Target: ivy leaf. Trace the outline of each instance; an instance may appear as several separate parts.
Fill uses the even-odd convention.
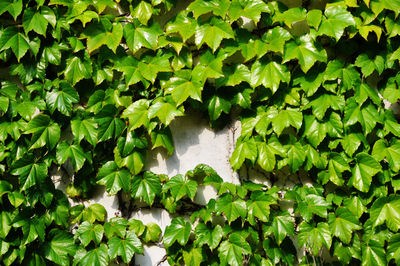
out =
[[[211,120],[217,120],[220,116],[222,112],[229,114],[229,112],[231,108],[231,103],[227,100],[223,98],[216,95],[213,95],[210,99],[208,103],[208,112]]]
[[[165,30],[167,34],[175,33],[179,33],[179,34],[182,38],[183,42],[184,42],[195,34],[196,30],[197,24],[196,20],[188,16],[187,15],[185,11],[181,11],[173,20],[169,21],[166,25]]]
[[[375,143],[372,151],[372,155],[376,160],[380,161],[384,159],[386,157],[387,162],[388,162],[391,169],[395,172],[399,171],[400,169],[400,142],[398,141],[393,141],[392,145],[388,146],[386,144],[384,140],[381,139],[376,142]]]
[[[22,24],[24,28],[26,34],[27,34],[32,30],[41,35],[46,36],[46,32],[48,24],[48,22],[44,16],[39,11],[34,9],[35,8],[29,8],[25,10],[24,11],[24,12]]]
[[[150,207],[153,204],[155,197],[161,193],[161,183],[160,178],[156,175],[150,172],[146,171],[142,175],[134,176],[132,186],[132,194],[135,199],[140,199],[144,200]]]
[[[351,240],[353,231],[362,229],[357,218],[346,208],[340,206],[336,211],[336,215],[332,213],[329,214],[329,224],[332,232],[334,236],[338,237],[344,244],[349,244]]]
[[[126,234],[126,230],[128,223],[128,221],[124,218],[116,217],[112,217],[108,222],[104,223],[104,229],[105,235],[109,240],[112,236],[116,235],[122,237],[124,237]]]
[[[196,237],[195,243],[197,247],[202,247],[205,243],[209,246],[211,250],[214,250],[219,244],[223,236],[223,230],[221,226],[217,225],[213,228],[210,226],[203,223],[199,223],[196,227],[194,232]]]
[[[79,145],[81,141],[84,137],[92,146],[96,146],[98,139],[98,126],[94,119],[90,118],[91,119],[75,119],[71,120],[71,129],[74,136],[78,141]]]
[[[120,256],[125,263],[129,263],[132,259],[135,253],[143,254],[143,246],[141,242],[134,232],[132,231],[128,231],[125,237],[121,238],[117,236],[113,236],[113,237],[109,239],[108,244],[109,250],[108,252],[111,259],[118,257],[116,256]]]
[[[201,101],[201,93],[203,88],[201,83],[191,77],[191,71],[187,70],[182,70],[175,72],[175,75],[165,84],[166,93],[170,94],[178,107],[180,105],[184,102],[190,97],[191,98],[198,101]]]
[[[129,48],[134,54],[142,47],[144,47],[152,50],[156,50],[158,46],[158,37],[163,33],[160,27],[157,22],[153,22],[149,27],[143,26],[139,26],[136,29],[132,23],[129,23],[124,26],[124,36],[127,44]]]
[[[375,201],[371,207],[370,212],[371,219],[374,227],[375,227],[386,222],[387,227],[394,232],[397,232],[400,228],[400,199],[394,195],[387,197],[379,198]]]
[[[328,36],[334,37],[338,41],[343,34],[345,28],[349,26],[354,26],[356,23],[351,13],[347,11],[344,7],[337,5],[339,6],[332,6],[325,9],[324,15],[325,15],[322,19],[321,24],[318,31],[318,35],[322,35],[324,34]]]
[[[86,210],[84,210],[83,215],[83,219],[84,221],[88,221],[90,223],[94,223],[95,221],[104,222],[107,212],[105,208],[102,205],[98,204],[93,204],[89,206],[88,206]]]
[[[98,136],[100,141],[104,141],[113,138],[117,138],[122,132],[125,128],[125,123],[120,119],[116,116],[118,111],[113,105],[107,105],[103,107],[103,109],[96,115],[95,120],[99,126],[98,132],[100,136]]]
[[[92,224],[87,221],[84,221],[83,223],[79,225],[76,235],[80,240],[83,246],[86,247],[89,243],[93,241],[95,244],[99,244],[101,241],[103,237],[104,229],[102,225],[98,224]]]
[[[399,264],[400,260],[400,234],[394,234],[390,239],[388,244],[387,251],[388,262],[390,262],[391,259],[395,259],[396,263]]]
[[[233,199],[232,195],[230,194],[226,194],[217,199],[216,206],[217,213],[224,213],[230,225],[231,221],[235,221],[238,217],[240,217],[244,220],[246,218],[247,214],[247,207],[245,201],[239,198],[240,199]]]
[[[64,163],[68,159],[70,159],[73,167],[74,167],[75,171],[79,171],[82,167],[85,161],[87,160],[91,163],[91,158],[89,154],[84,151],[80,145],[76,144],[72,145],[65,141],[57,145],[57,151],[56,155],[57,161],[60,164]]]
[[[303,35],[298,39],[294,41],[287,42],[285,45],[283,59],[283,63],[287,62],[293,59],[298,59],[300,66],[304,73],[308,72],[309,69],[314,65],[316,61],[327,62],[327,54],[325,50],[316,43],[314,43],[310,35]]]
[[[305,152],[303,147],[300,143],[296,143],[293,145],[289,145],[290,148],[289,148],[287,153],[289,166],[290,167],[290,171],[293,173],[298,171],[305,161],[306,157]]]
[[[26,36],[19,32],[17,28],[15,27],[7,27],[2,33],[0,36],[0,51],[3,51],[9,48],[11,48],[11,49],[17,58],[18,62],[20,61],[20,60],[26,53],[30,47],[30,42],[27,36]]]
[[[279,215],[275,216],[272,222],[272,230],[274,234],[277,244],[280,245],[287,235],[294,236],[294,224],[293,217],[290,216],[288,212],[284,212]]]
[[[238,266],[243,265],[243,256],[250,254],[252,250],[250,246],[244,237],[239,233],[233,233],[229,236],[229,240],[223,241],[218,249],[220,259],[221,263],[225,265],[227,264],[234,266]]]
[[[235,21],[241,17],[242,16],[246,17],[252,20],[257,24],[259,22],[261,15],[262,12],[268,13],[271,11],[267,4],[264,2],[260,0],[246,0],[242,1],[238,0],[233,0],[230,6],[229,11],[229,18],[231,23]]]
[[[47,92],[46,97],[46,101],[49,107],[50,112],[53,114],[56,108],[61,113],[67,116],[70,116],[72,109],[72,104],[74,103],[78,103],[79,101],[79,96],[75,89],[67,83],[64,82],[60,84],[60,90],[52,90],[51,92]]]
[[[184,250],[183,252],[183,256],[185,265],[201,266],[200,265],[203,260],[204,260],[202,252],[202,249],[198,248],[193,248],[188,252]]]
[[[197,182],[193,180],[190,180],[182,175],[178,174],[170,179],[164,186],[165,189],[169,189],[170,190],[172,195],[175,199],[175,201],[177,201],[186,195],[193,201],[197,191]]]
[[[167,98],[157,98],[152,104],[149,109],[148,114],[149,118],[151,118],[158,117],[162,123],[166,126],[169,125],[172,120],[177,116],[182,116],[183,114],[182,108],[176,108],[176,105],[171,99]]]
[[[288,108],[284,110],[281,110],[272,120],[272,124],[274,132],[276,132],[278,136],[281,134],[284,129],[290,126],[292,126],[297,129],[300,129],[303,120],[302,113],[296,110],[297,109]]]
[[[361,108],[353,98],[349,98],[346,102],[344,113],[344,126],[348,126],[353,125],[359,122],[363,128],[365,135],[369,133],[374,129],[377,122],[381,122],[379,114],[377,110],[373,104],[369,104]]]
[[[151,223],[153,222],[147,224],[143,233],[143,238],[142,236],[143,241],[147,243],[152,242],[158,242],[160,238],[162,232],[160,227],[155,223]]]
[[[143,125],[146,129],[148,126],[150,121],[148,117],[149,101],[145,99],[141,99],[139,100],[134,102],[129,106],[125,109],[121,116],[121,118],[128,118],[129,120],[129,127],[132,131],[133,130]]]
[[[347,185],[353,186],[360,191],[364,192],[368,192],[370,185],[372,181],[372,177],[380,171],[381,171],[382,167],[373,157],[366,153],[358,153],[356,156],[356,163],[352,170],[352,176],[349,181]]]
[[[199,48],[204,42],[215,52],[218,47],[223,39],[234,39],[234,34],[230,25],[226,22],[222,20],[215,17],[212,17],[210,21],[201,25],[196,29],[195,38],[195,43]],[[204,2],[203,0],[198,2]]]
[[[115,62],[115,69],[123,73],[125,77],[125,81],[127,86],[135,84],[142,80],[143,78],[138,67],[139,61],[137,60],[133,57],[128,56],[123,58],[122,59]]]
[[[299,209],[300,213],[306,222],[310,221],[314,213],[315,214],[323,218],[327,218],[327,210],[330,206],[330,204],[322,197],[314,194],[310,194],[306,196],[304,200],[299,202]]]
[[[116,50],[120,43],[123,35],[123,26],[119,23],[112,23],[107,19],[101,19],[99,23],[92,23],[87,27],[85,28],[84,35],[87,39],[87,44],[88,52],[90,53],[99,48],[103,45],[105,45],[115,53],[116,53]]]
[[[304,221],[300,224],[298,228],[299,232],[298,237],[299,246],[307,245],[312,251],[314,255],[318,254],[323,244],[329,249],[332,243],[331,232],[327,223],[321,222],[315,227],[311,225]]]
[[[353,66],[349,64],[350,65],[345,66],[343,61],[339,60],[333,60],[328,62],[328,64],[326,69],[324,73],[324,76],[325,80],[336,80],[340,79],[345,91],[351,88],[356,84],[361,83],[361,80],[359,72]]]
[[[276,162],[274,148],[269,145],[263,142],[257,144],[258,153],[258,157],[257,161],[261,168],[268,172],[272,172],[274,170]]]
[[[252,87],[256,87],[262,84],[267,88],[271,89],[272,93],[275,93],[278,89],[281,82],[290,83],[290,73],[286,65],[279,64],[278,62],[274,61],[257,60],[252,66],[251,71],[252,74],[251,79],[251,83],[250,83]]]
[[[368,242],[369,243],[362,246],[362,264],[360,264],[364,266],[369,265],[373,265],[382,266],[387,265],[385,248],[384,250],[383,246],[377,242],[373,240],[371,240]]]
[[[31,187],[39,184],[43,182],[47,176],[48,172],[48,169],[45,163],[40,163],[36,162],[33,156],[29,155],[18,160],[14,163],[12,167],[11,174],[19,176],[19,181],[21,188],[21,190],[25,190]]]
[[[257,217],[260,221],[267,222],[269,219],[270,209],[270,205],[276,203],[276,199],[275,201],[270,195],[262,193],[261,191],[256,191],[251,194],[251,200],[247,202],[248,216],[247,220],[253,225],[255,224],[255,219],[253,218]]]
[[[174,146],[173,139],[171,131],[169,127],[156,131],[152,131],[151,134],[151,140],[153,145],[153,149],[157,147],[163,147],[167,149],[169,157],[170,156],[174,153]]]
[[[350,168],[348,164],[344,159],[341,154],[333,152],[329,156],[328,168],[329,180],[333,183],[339,186],[344,184],[343,183],[344,181],[342,177],[342,173],[347,170],[348,171],[350,171]]]
[[[136,6],[131,15],[133,16],[131,17],[137,18],[142,24],[147,25],[148,20],[151,18],[153,11],[152,6],[148,3],[144,1],[140,1],[140,3]]]
[[[90,62],[85,60],[86,61],[82,61],[79,57],[73,56],[69,58],[68,58],[66,62],[66,67],[64,71],[64,75],[66,80],[70,82],[74,85],[78,82],[83,79],[91,79],[92,77],[92,66]]]
[[[292,37],[290,33],[288,31],[281,27],[277,26],[278,27],[274,27],[267,32],[267,33],[263,35],[262,39],[265,43],[265,46],[266,52],[269,51],[278,52],[282,54],[284,53],[284,48],[286,41],[290,40]]]
[[[255,141],[254,138],[247,139],[239,138],[236,144],[235,150],[234,150],[230,159],[230,162],[232,166],[235,171],[239,169],[246,159],[248,159],[252,162],[254,163],[256,161],[258,152],[257,151],[257,146]]]
[[[369,98],[373,101],[372,102],[379,106],[381,105],[381,100],[379,96],[378,91],[372,88],[372,87],[365,83],[364,83],[359,86],[356,86],[356,90],[355,97],[356,101],[361,105]]]
[[[57,143],[60,138],[60,129],[59,125],[51,120],[49,116],[43,114],[39,114],[32,119],[28,124],[26,128],[25,134],[32,134],[31,144],[30,149],[40,148],[47,145],[51,151],[55,147]]]
[[[109,261],[108,252],[107,253],[108,249],[107,246],[103,243],[98,246],[93,249],[92,249],[86,253],[85,254],[79,261],[82,265],[92,265],[107,266]]]
[[[305,107],[311,106],[312,108],[313,113],[319,120],[323,119],[328,108],[332,108],[333,110],[342,111],[344,111],[343,110],[345,106],[345,100],[343,95],[339,96],[326,93],[319,95],[316,99],[315,99],[311,101]]]
[[[107,192],[111,194],[111,195],[115,195],[119,190],[123,189],[127,194],[130,190],[130,186],[131,178],[130,172],[124,169],[119,169],[114,161],[109,161],[101,167],[97,175],[98,184],[106,186]]]
[[[378,74],[380,75],[383,71],[385,68],[385,60],[382,55],[378,55],[373,59],[371,59],[368,54],[363,53],[358,56],[355,62],[355,66],[361,67],[361,71],[365,77],[371,76],[370,75],[374,72],[372,71],[377,70]]]
[[[140,72],[142,76],[153,83],[155,82],[158,73],[161,72],[171,72],[172,70],[170,65],[169,58],[172,56],[167,54],[163,54],[160,52],[155,56],[146,56],[139,61],[138,66]]]
[[[48,235],[49,240],[45,242],[45,244],[43,247],[44,254],[47,259],[57,264],[64,265],[70,265],[70,259],[68,255],[74,256],[76,248],[72,234],[68,232],[57,229],[52,229]]]
[[[164,235],[164,239],[163,241],[166,248],[170,247],[176,240],[180,245],[184,246],[188,242],[191,230],[191,226],[189,222],[185,222],[184,218],[180,217],[176,217],[178,218],[173,218],[170,225],[166,227]]]
[[[193,14],[196,19],[200,16],[207,13],[211,12],[215,14],[216,16],[225,17],[230,5],[230,1],[226,0],[197,0],[193,2],[187,7],[188,10],[193,12]]]

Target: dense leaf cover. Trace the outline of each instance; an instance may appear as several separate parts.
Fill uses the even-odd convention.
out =
[[[400,97],[400,31],[400,0],[286,1],[239,0],[201,0],[177,2],[173,0],[79,0],[0,0],[0,260],[2,264],[45,265],[51,262],[63,265],[108,265],[111,261],[128,263],[134,260],[134,255],[143,253],[143,243],[154,243],[165,246],[169,264],[216,265],[328,264],[327,257],[340,264],[384,265],[400,262],[400,181],[400,125],[391,109],[385,108],[384,102],[396,103]],[[230,161],[234,171],[244,167],[258,167],[272,176],[282,170],[308,175],[315,185],[286,189],[266,186],[243,180],[241,186],[227,183],[210,167],[202,164],[184,175],[169,177],[144,171],[146,151],[161,146],[171,155],[174,149],[169,123],[191,109],[202,111],[214,127],[226,125],[233,113],[241,120],[242,130]],[[149,208],[156,206],[176,215],[163,234],[157,225],[120,217],[108,219],[105,209],[100,204],[70,206],[68,197],[79,201],[89,199],[97,186],[105,186],[108,193]],[[57,168],[74,177],[65,194],[56,188],[50,177],[53,170]],[[198,186],[213,185],[219,194],[202,207],[194,202]],[[305,249],[304,256],[296,251],[303,245]],[[71,164],[73,173],[68,172],[66,164]]]

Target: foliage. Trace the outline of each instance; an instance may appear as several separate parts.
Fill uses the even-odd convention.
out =
[[[302,1],[300,6],[286,6],[287,1],[241,0],[196,0],[179,5],[176,0],[101,0],[97,1],[39,0],[2,0],[0,5],[0,261],[5,265],[43,265],[51,262],[62,265],[107,265],[112,261],[130,263],[136,254],[143,254],[143,244],[157,243],[166,247],[169,264],[214,265],[327,264],[322,255],[323,251],[343,264],[382,265],[400,262],[400,200],[399,195],[400,125],[392,110],[385,108],[385,102],[396,103],[400,97],[400,33],[400,0],[370,0]],[[169,126],[174,119],[193,109],[201,111],[215,128],[226,125],[233,114],[242,122],[242,131],[230,160],[234,171],[246,167],[257,167],[277,178],[276,172],[287,172],[307,174],[315,185],[286,188],[268,187],[243,180],[241,185],[226,183],[209,166],[201,165],[185,174],[168,177],[145,171],[146,151],[161,146],[171,155],[175,151]],[[120,217],[108,219],[105,209],[100,204],[70,206],[70,200],[83,201],[89,199],[98,186],[104,186],[107,192],[149,208],[156,206],[176,215],[163,234],[157,225]],[[218,197],[201,206],[193,202],[199,187],[211,185],[217,190]],[[50,177],[56,169],[73,176],[65,194],[56,188]],[[306,256],[298,257],[294,242],[305,247]]]

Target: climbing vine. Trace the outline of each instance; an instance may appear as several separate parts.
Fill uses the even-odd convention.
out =
[[[400,125],[390,106],[400,99],[400,33],[400,0],[289,1],[237,0],[204,0],[186,1],[164,0],[79,0],[0,0],[0,262],[5,265],[44,265],[51,262],[62,265],[107,265],[111,262],[133,262],[136,254],[143,254],[143,244],[156,244],[166,248],[169,264],[220,265],[325,264],[330,263],[375,265],[400,264],[400,177]],[[266,186],[242,179],[240,185],[227,183],[210,167],[202,164],[185,174],[169,177],[145,171],[145,156],[149,149],[164,148],[170,156],[175,151],[169,123],[191,110],[197,110],[207,117],[212,127],[223,127],[233,118],[240,119],[242,131],[229,162],[235,171],[245,167],[256,167],[272,175],[279,171],[308,175],[314,185],[298,185],[291,189]],[[144,208],[164,208],[175,217],[162,233],[158,225],[129,218],[129,214],[109,219],[103,205],[79,204],[92,197],[98,186],[104,186],[108,193],[125,199],[131,210],[137,203]],[[213,186],[219,196],[203,206],[193,202],[199,186]],[[57,189],[51,177],[54,169],[68,175],[70,184],[64,192]]]

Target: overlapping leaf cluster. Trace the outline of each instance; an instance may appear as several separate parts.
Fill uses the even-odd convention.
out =
[[[194,211],[191,224],[182,217],[175,218],[166,230],[162,240],[170,263],[201,264],[264,264],[323,263],[322,247],[335,259],[344,264],[383,265],[400,261],[400,199],[397,195],[400,185],[398,174],[400,169],[400,125],[388,104],[397,102],[400,97],[399,87],[400,33],[400,0],[286,1],[239,0],[196,0],[191,2],[170,0],[115,1],[109,0],[2,0],[0,4],[0,204],[0,260],[5,264],[43,264],[51,261],[57,264],[108,264],[110,260],[129,262],[144,249],[141,242],[159,242],[159,227],[121,218],[105,221],[104,209],[98,205],[70,207],[67,196],[55,187],[50,177],[57,168],[62,175],[73,176],[67,190],[69,198],[88,200],[98,185],[105,186],[108,193],[150,206],[161,207],[178,215]],[[245,182],[240,186],[222,182],[216,173],[203,165],[184,176],[165,177],[144,172],[146,151],[162,146],[171,155],[174,149],[169,123],[189,109],[199,110],[208,116],[211,126],[225,126],[232,114],[238,115],[243,129],[230,161],[235,171],[243,167],[257,167],[272,175],[286,171],[308,175],[317,185],[280,191]],[[214,185],[220,196],[203,207],[193,203],[199,185]],[[305,257],[297,256],[293,241],[306,248]],[[79,226],[74,236],[69,232],[72,224]],[[282,206],[293,203],[293,214]]]

